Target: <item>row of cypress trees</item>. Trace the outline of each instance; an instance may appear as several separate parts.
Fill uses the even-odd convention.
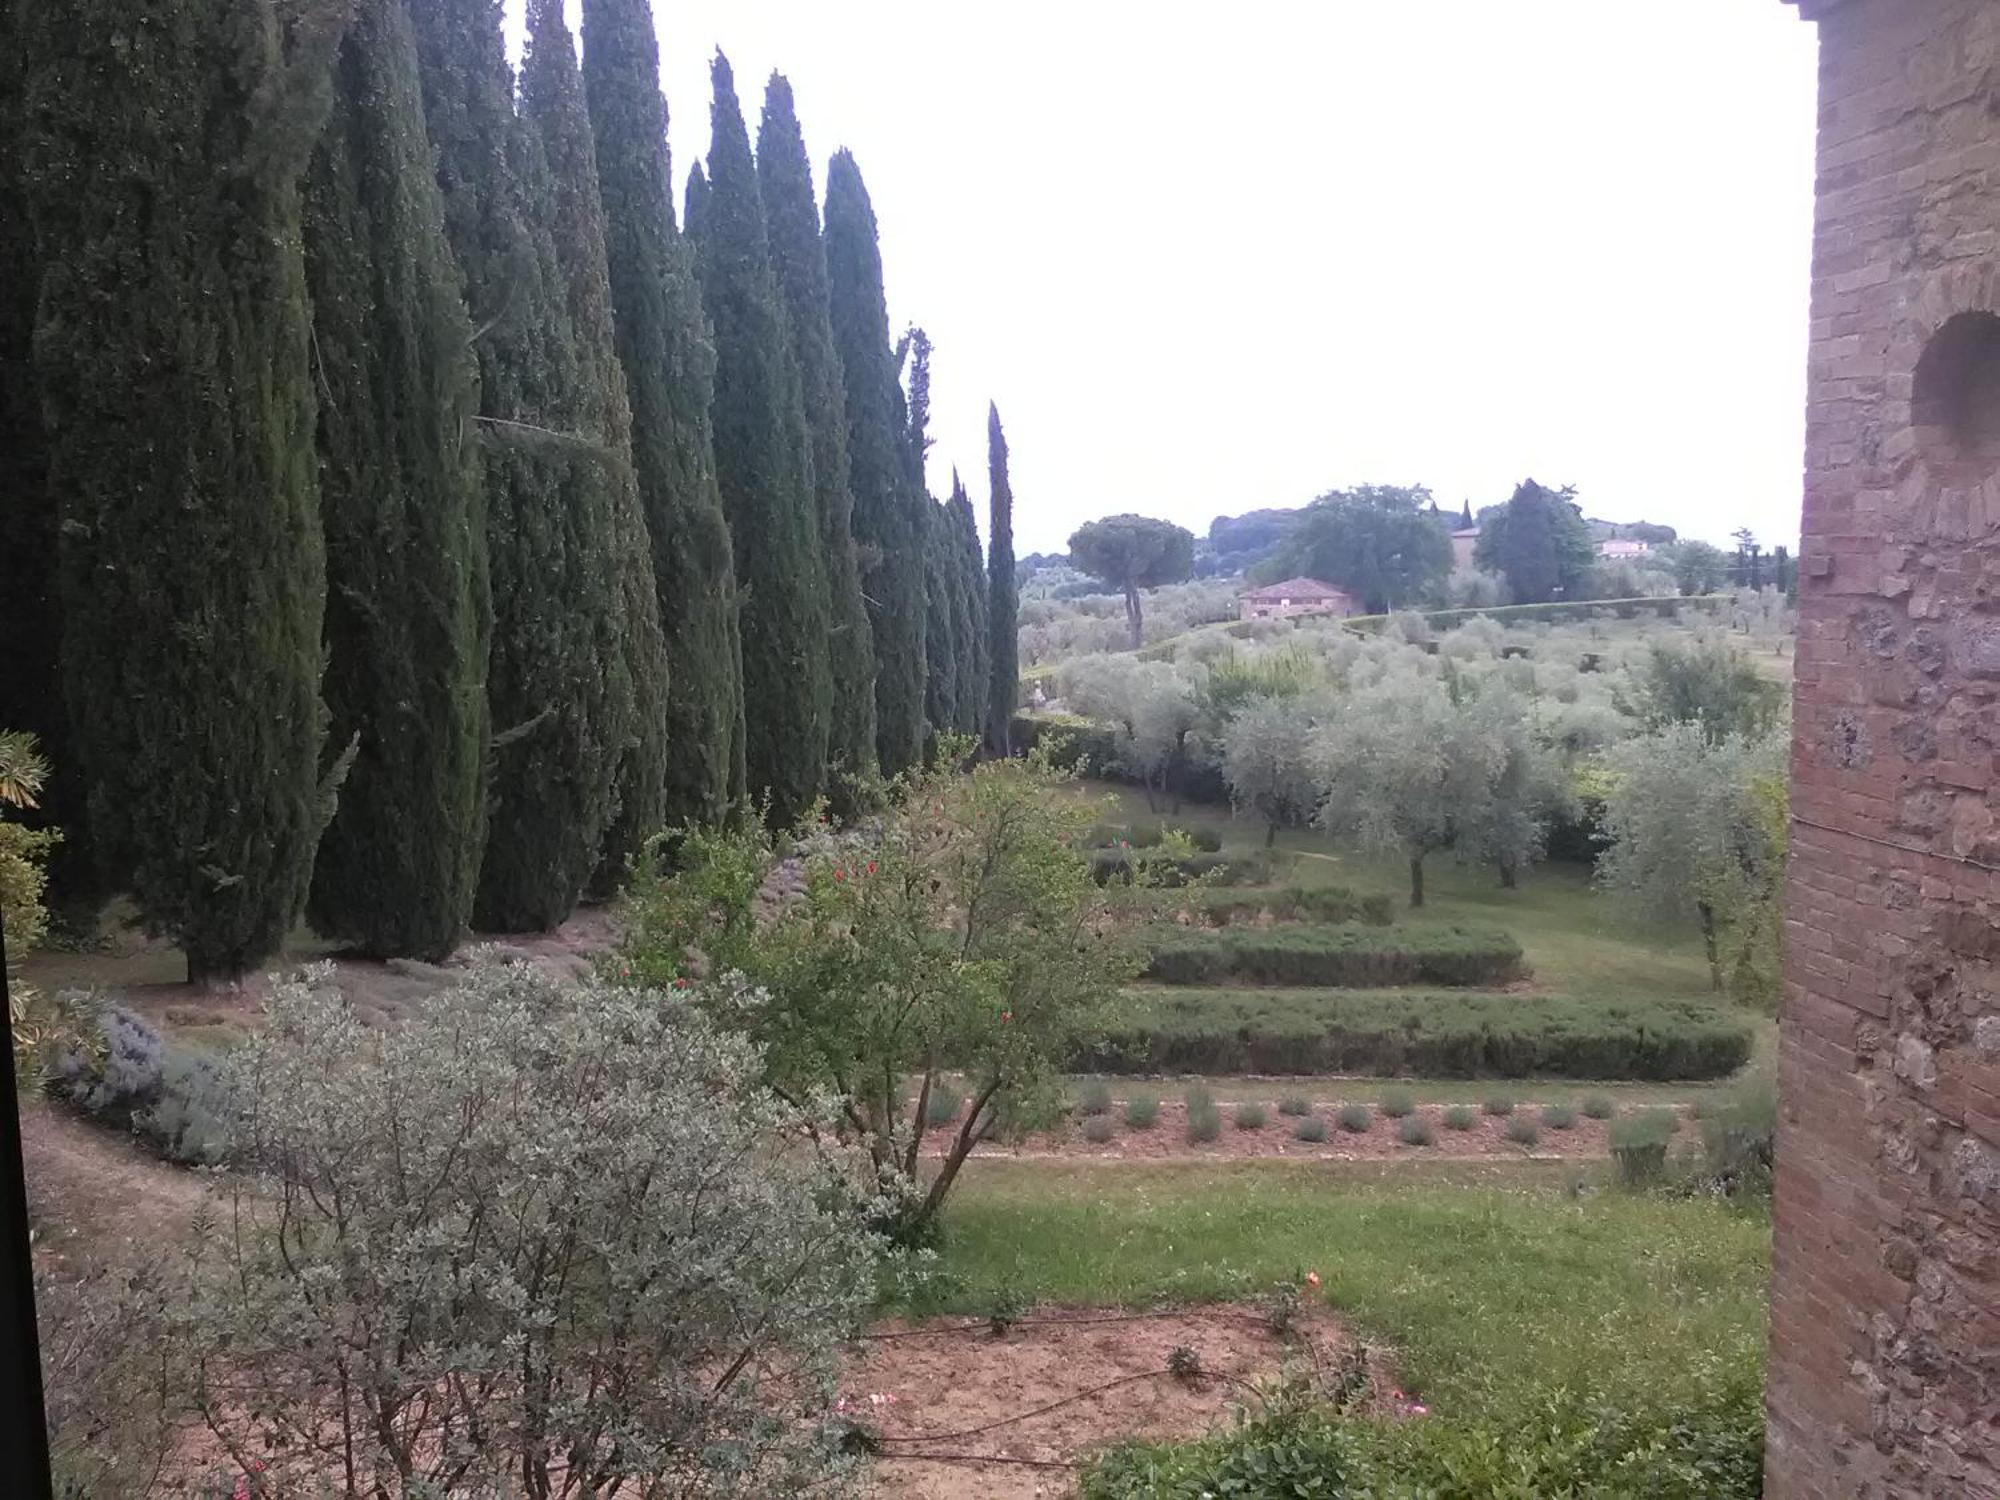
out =
[[[557,0],[530,0],[518,93],[493,0],[302,0],[282,15],[249,0],[168,0],[135,23],[117,0],[0,8],[0,489],[9,648],[0,654],[5,719],[40,732],[59,759],[54,808],[150,926],[181,943],[194,979],[235,975],[273,953],[298,915],[368,953],[440,956],[466,928],[545,929],[615,881],[653,831],[755,803],[782,819],[916,763],[936,732],[979,729],[1013,699],[1010,549],[985,562],[962,485],[940,506],[924,490],[930,345],[918,332],[891,346],[874,213],[852,156],[833,157],[823,221],[789,84],[772,78],[754,148],[726,60],[713,64],[712,144],[676,223],[652,14],[646,0],[584,0],[581,62]],[[996,520],[1002,526],[1005,457],[996,419]]]

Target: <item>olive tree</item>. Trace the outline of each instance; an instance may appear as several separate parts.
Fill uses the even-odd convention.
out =
[[[669,1496],[823,1493],[844,1470],[828,1411],[837,1341],[855,1326],[872,1291],[873,1247],[838,1162],[804,1144],[817,1106],[783,1102],[761,1086],[755,1047],[711,1024],[705,1011],[760,1003],[739,988],[711,996],[594,981],[572,986],[526,965],[480,967],[386,1034],[367,1031],[322,968],[276,986],[262,1026],[231,1067],[241,1121],[221,1209],[198,1224],[180,1333],[190,1347],[193,1404],[236,1476],[236,1495]]]
[[[1253,698],[1236,711],[1222,733],[1222,769],[1237,810],[1252,809],[1266,824],[1266,848],[1273,844],[1279,828],[1309,820],[1318,802],[1313,749],[1315,717],[1309,705],[1296,695]]]
[[[1124,596],[1130,645],[1136,652],[1144,642],[1141,590],[1184,581],[1192,576],[1194,561],[1194,539],[1189,530],[1165,521],[1133,514],[1122,514],[1087,523],[1071,535],[1068,545],[1071,559],[1079,569],[1100,579]]]
[[[1784,844],[1784,744],[1781,735],[1708,737],[1697,722],[1671,723],[1609,751],[1604,823],[1608,845],[1598,863],[1598,880],[1648,922],[1688,922],[1703,936],[1713,989],[1723,990],[1727,966],[1756,967],[1759,946],[1776,942]]]
[[[1085,849],[1102,809],[1072,791],[1041,749],[1025,759],[986,761],[964,774],[947,762],[906,777],[887,809],[864,830],[843,833],[810,821],[781,845],[759,826],[691,831],[676,852],[677,873],[642,878],[635,893],[626,950],[636,978],[660,983],[700,973],[740,973],[756,987],[741,1004],[726,991],[709,991],[763,1049],[767,1080],[785,1098],[833,1097],[838,1109],[821,1134],[858,1145],[893,1232],[906,1241],[926,1237],[972,1147],[1003,1119],[1029,1117],[1056,1102],[1059,1072],[1122,1013],[1122,988],[1141,968],[1138,928],[1114,919],[1119,893],[1096,885]],[[934,1095],[963,1076],[971,1096],[947,1127],[928,1183],[922,1178]]]
[[[1171,663],[1140,661],[1128,655],[1098,655],[1066,663],[1060,677],[1065,702],[1075,711],[1115,727],[1115,768],[1141,783],[1150,809],[1158,811],[1160,800],[1174,792],[1180,777],[1197,756],[1207,757],[1204,729],[1210,717],[1203,690],[1206,673],[1198,664],[1183,672]]]

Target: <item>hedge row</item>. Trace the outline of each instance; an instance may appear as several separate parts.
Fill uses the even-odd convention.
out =
[[[1138,849],[1152,849],[1164,843],[1169,834],[1184,835],[1198,852],[1219,853],[1222,848],[1222,835],[1214,828],[1181,826],[1141,820],[1128,824],[1101,824],[1094,827],[1090,836],[1093,847],[1110,848],[1122,845]]]
[[[1527,973],[1520,944],[1509,934],[1496,929],[1454,926],[1377,929],[1351,925],[1184,930],[1161,940],[1153,949],[1146,977],[1165,984],[1196,985],[1235,981],[1252,984],[1329,986],[1355,988],[1429,984],[1459,986],[1508,983]]]
[[[1116,882],[1131,883],[1141,869],[1161,884],[1174,887],[1205,876],[1222,886],[1259,885],[1270,878],[1271,862],[1264,854],[1228,854],[1204,851],[1187,858],[1168,860],[1148,857],[1143,850],[1112,848],[1092,851],[1092,875],[1099,886]]]
[[[1700,1003],[1495,994],[1373,994],[1240,990],[1145,991],[1125,1025],[1074,1061],[1077,1071],[1127,1073],[1212,1073],[1408,1075],[1443,1078],[1709,1079],[1730,1075],[1749,1061],[1753,1042],[1752,1026],[1731,1012]]]
[[[1385,927],[1394,921],[1395,900],[1387,894],[1359,894],[1341,885],[1253,890],[1204,888],[1191,893],[1188,899],[1195,911],[1214,927],[1253,923],[1267,915],[1277,922],[1360,923]]]
[[[1609,619],[1629,620],[1644,616],[1675,620],[1688,613],[1716,613],[1731,600],[1728,594],[1597,600],[1558,601],[1534,604],[1427,611],[1422,618],[1435,629],[1449,629],[1483,615],[1499,623],[1569,623]],[[1339,622],[1342,626],[1363,633],[1380,633],[1390,617],[1386,615],[1353,616]]]

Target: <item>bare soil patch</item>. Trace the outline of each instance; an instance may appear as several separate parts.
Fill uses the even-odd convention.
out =
[[[94,1264],[150,1259],[183,1238],[208,1185],[199,1174],[165,1163],[143,1151],[136,1143],[40,1100],[25,1100],[20,1113],[27,1194],[39,1252],[58,1265],[73,1261]]]
[[[1353,1344],[1325,1309],[1302,1308],[1290,1339],[1281,1338],[1252,1307],[1212,1306],[1136,1315],[1089,1308],[1038,1308],[999,1336],[985,1322],[959,1319],[885,1323],[855,1349],[842,1381],[847,1410],[883,1436],[883,1452],[871,1470],[877,1493],[903,1500],[1017,1500],[1072,1494],[1076,1465],[1095,1452],[1123,1441],[1195,1437],[1229,1421],[1234,1410],[1255,1399],[1255,1387],[1293,1368],[1333,1373]],[[1203,1375],[1184,1379],[1166,1371],[1176,1347],[1194,1351]]]

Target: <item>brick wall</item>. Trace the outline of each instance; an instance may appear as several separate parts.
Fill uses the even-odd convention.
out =
[[[2000,4],[1993,0],[1801,0],[1821,32],[1819,152],[1793,793],[1771,1347],[1769,1494],[1796,1497],[2000,1496],[2000,818],[1993,808],[2000,732],[2000,316],[2000,226]]]

